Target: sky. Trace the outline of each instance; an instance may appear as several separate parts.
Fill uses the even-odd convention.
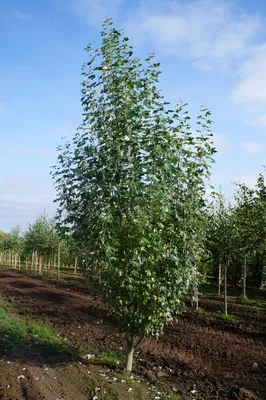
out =
[[[134,47],[136,55],[143,58],[150,52],[155,52],[157,60],[161,63],[161,87],[166,99],[174,104],[181,100],[187,103],[190,114],[195,118],[201,105],[206,105],[212,111],[214,142],[218,151],[213,168],[212,183],[217,187],[221,187],[228,197],[232,196],[232,182],[241,180],[252,187],[266,160],[266,0],[130,0],[14,0],[0,0],[0,229],[7,231],[18,224],[25,230],[44,211],[52,217],[57,207],[53,202],[55,195],[50,169],[56,162],[56,148],[60,145],[62,136],[71,138],[82,121],[80,101],[81,66],[88,58],[84,49],[89,42],[100,43],[101,23],[107,18],[112,17],[116,27],[123,29]]]

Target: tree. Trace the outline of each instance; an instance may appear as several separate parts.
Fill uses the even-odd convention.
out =
[[[263,174],[259,174],[255,188],[250,189],[244,183],[238,183],[235,197],[236,201],[236,205],[234,211],[235,226],[237,230],[237,237],[235,242],[236,258],[234,262],[235,266],[235,273],[238,278],[242,275],[243,287],[243,295],[246,296],[246,278],[248,277],[251,283],[261,286],[265,280],[266,264],[266,188]]]
[[[256,258],[257,266],[256,270],[257,274],[257,280],[263,287],[266,283],[266,189],[265,180],[262,172],[258,177],[256,186],[256,190],[254,206],[254,216],[253,221],[254,225],[254,229],[256,232]]]
[[[246,298],[246,290],[247,268],[247,260],[249,261],[256,248],[256,233],[254,230],[254,190],[248,188],[245,184],[241,183],[237,183],[236,186],[237,190],[235,194],[236,205],[234,209],[233,216],[234,221],[237,233],[236,237],[235,248],[237,255],[237,260],[240,260],[243,266],[243,272],[242,276],[243,286],[243,297]]]
[[[0,252],[4,251],[4,244],[6,235],[4,231],[0,230]]]
[[[208,234],[207,232],[208,242],[208,248],[212,256],[212,260],[216,272],[218,267],[218,294],[220,294],[222,267],[223,265],[224,279],[224,313],[227,314],[227,284],[228,268],[234,255],[234,248],[236,233],[232,217],[233,209],[231,205],[226,203],[226,199],[220,191],[216,196],[215,201],[210,204],[209,213]]]
[[[36,219],[33,223],[29,225],[29,229],[25,234],[25,252],[28,254],[33,252],[37,252],[41,257],[48,256],[55,254],[58,244],[59,240],[55,225],[54,219],[49,219],[46,215],[42,215]]]
[[[152,54],[147,58],[144,66],[133,55],[133,50],[121,31],[117,31],[109,20],[104,23],[101,48],[94,50],[88,45],[89,60],[83,67],[84,78],[82,92],[83,123],[72,141],[59,148],[58,164],[53,171],[57,192],[58,212],[57,217],[62,236],[70,232],[83,256],[86,272],[98,286],[104,300],[119,317],[126,340],[127,354],[126,370],[131,371],[134,350],[144,337],[152,335],[157,336],[161,333],[165,324],[171,322],[180,308],[182,294],[187,291],[196,274],[196,264],[199,258],[201,242],[199,232],[201,210],[204,205],[205,179],[209,177],[212,156],[215,151],[211,143],[209,111],[203,107],[198,118],[196,135],[191,131],[188,114],[183,103],[171,110],[158,89],[159,71]]]
[[[9,233],[4,234],[3,238],[4,242],[3,246],[5,251],[6,250],[13,251],[13,252],[20,253],[22,250],[23,242],[23,238],[22,238],[20,226],[17,225],[17,226],[11,229]]]
[[[11,263],[16,267],[18,262],[19,266],[20,266],[20,259],[23,249],[23,238],[21,234],[21,230],[19,226],[17,224],[17,226],[13,228],[10,232],[6,233],[5,234],[2,230],[0,233],[0,252],[6,253],[6,251],[9,255]]]

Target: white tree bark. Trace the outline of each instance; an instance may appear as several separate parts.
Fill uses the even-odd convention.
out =
[[[247,258],[245,253],[244,263],[243,278],[243,297],[246,298],[246,284],[247,268]]]

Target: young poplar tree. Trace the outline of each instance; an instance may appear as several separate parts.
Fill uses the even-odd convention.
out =
[[[19,262],[19,259],[22,253],[24,243],[23,238],[21,233],[21,229],[19,225],[18,225],[13,228],[7,233],[3,235],[3,242],[2,244],[3,250],[11,252],[10,258],[14,260],[14,265],[12,260],[12,267],[13,265],[17,266],[17,262]]]
[[[219,279],[218,286],[220,295],[221,277],[223,270],[224,286],[224,312],[226,315],[228,310],[227,299],[227,282],[228,268],[231,263],[235,251],[236,237],[236,230],[234,225],[234,221],[232,217],[233,212],[233,208],[230,204],[226,204],[226,200],[220,191],[216,195],[215,201],[210,204],[209,213],[208,231],[207,235],[208,239],[208,248],[212,256],[214,265],[218,266],[218,271]]]
[[[72,141],[59,148],[58,164],[54,167],[53,174],[57,191],[58,219],[62,234],[71,233],[82,255],[87,274],[98,285],[104,300],[120,318],[122,330],[125,334],[127,353],[126,369],[131,372],[134,349],[143,338],[151,335],[158,336],[166,323],[171,322],[180,308],[182,294],[186,292],[195,276],[201,240],[199,235],[201,210],[204,205],[205,180],[209,177],[214,148],[211,141],[209,111],[203,107],[197,122],[197,132],[192,132],[189,123],[189,117],[183,103],[171,110],[158,89],[159,64],[154,62],[154,56],[150,55],[143,66],[138,58],[134,57],[132,48],[121,31],[116,30],[109,19],[104,23],[101,47],[95,50],[89,45],[86,49],[90,58],[83,68],[84,78],[82,88],[83,123]]]
[[[24,247],[26,255],[36,252],[41,257],[47,257],[51,256],[51,254],[56,252],[59,240],[57,232],[55,228],[55,222],[53,219],[49,219],[45,214],[36,218],[36,220],[31,224],[29,224],[29,228],[26,232],[24,236]],[[40,268],[40,274],[41,270],[42,264]]]
[[[266,187],[264,175],[260,173],[257,179],[257,183],[256,183],[252,222],[253,226],[253,240],[255,248],[255,258],[256,262],[254,266],[254,278],[260,285],[262,287],[266,285]]]
[[[256,247],[256,231],[254,217],[254,207],[255,203],[254,190],[248,188],[245,184],[241,183],[235,183],[236,188],[235,199],[236,203],[233,214],[233,218],[237,232],[235,244],[235,249],[239,260],[241,260],[243,265],[243,272],[242,276],[243,286],[243,297],[246,298],[247,294],[246,290],[247,270],[247,264],[252,256]]]

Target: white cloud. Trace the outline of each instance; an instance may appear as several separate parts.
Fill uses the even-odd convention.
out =
[[[54,6],[58,9],[71,13],[73,13],[86,20],[90,24],[94,25],[98,25],[102,23],[105,19],[110,18],[116,18],[117,15],[120,8],[124,3],[124,0],[53,0]]]
[[[14,14],[17,19],[25,20],[26,19],[30,18],[31,14],[29,12],[15,11],[14,10]]]
[[[259,143],[253,142],[243,142],[242,144],[242,148],[244,152],[244,154],[249,155],[256,155],[264,153],[266,149],[265,145]]]
[[[266,67],[266,43],[253,49],[249,58],[243,65],[241,72],[241,77],[234,89],[231,96],[234,103],[244,106],[248,113],[253,113],[254,114],[253,118],[249,117],[246,121],[246,123],[263,127],[266,127],[266,115],[265,111],[266,105],[266,73],[265,75]]]
[[[238,182],[244,183],[250,188],[255,188],[257,181],[258,175],[243,175],[245,176],[241,176],[235,181]]]
[[[225,64],[233,59],[245,56],[249,53],[249,49],[255,37],[262,28],[262,23],[257,15],[245,14],[234,9],[231,3],[214,0],[205,0],[187,1],[182,3],[174,0],[163,4],[161,11],[150,6],[152,3],[142,7],[135,16],[130,19],[127,26],[133,32],[137,31],[141,40],[145,38],[152,39],[157,46],[167,52],[184,58],[188,58],[194,60],[194,65],[199,68],[205,70],[209,70],[213,64],[218,65]]]
[[[262,114],[253,121],[253,124],[260,127],[266,127],[266,113],[265,113],[263,114]],[[265,105],[266,107],[266,104]]]
[[[0,181],[0,229],[7,230],[18,224],[21,225],[22,229],[27,229],[28,223],[34,221],[36,217],[45,211],[50,216],[54,215],[56,207],[53,202],[54,196],[54,192],[51,178],[45,176],[30,174],[26,175],[14,175],[4,176]]]

